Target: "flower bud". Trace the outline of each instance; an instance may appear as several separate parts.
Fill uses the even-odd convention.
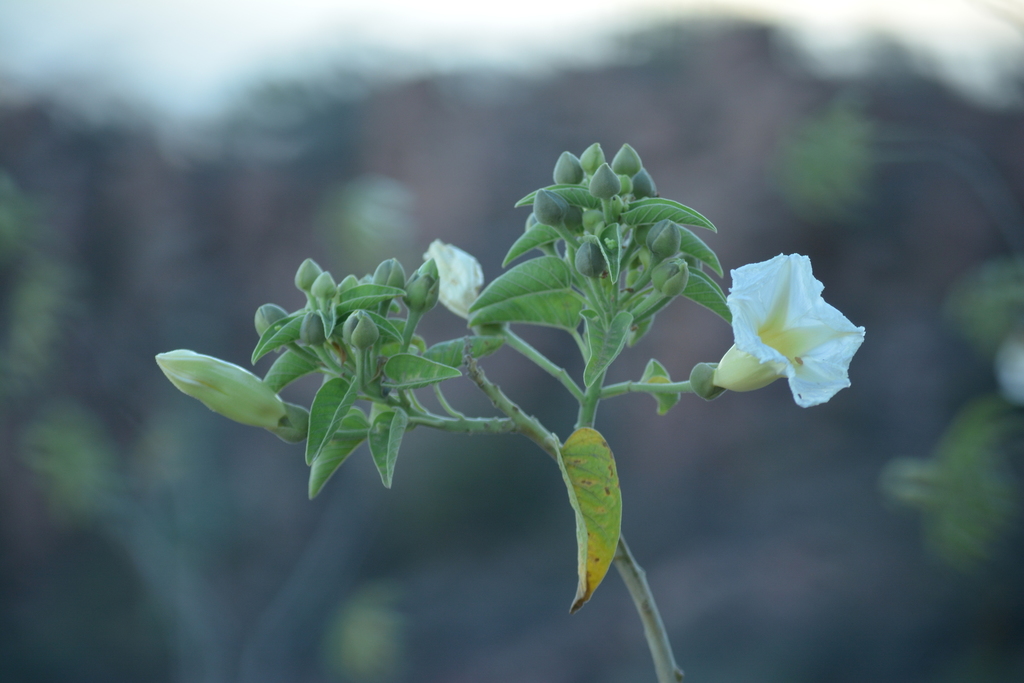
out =
[[[596,234],[604,225],[604,214],[599,210],[591,209],[584,212],[582,216],[582,223],[584,227],[588,232]]]
[[[539,222],[551,226],[558,226],[562,224],[569,207],[568,203],[559,195],[551,191],[545,189],[541,189],[536,192],[533,207],[533,212]]]
[[[307,409],[301,406],[290,403],[284,402],[286,414],[276,427],[268,429],[285,442],[292,443],[298,443],[304,441],[307,437],[308,433],[309,413]]]
[[[457,315],[468,319],[470,308],[478,296],[484,281],[482,269],[476,258],[459,248],[445,243],[440,240],[434,240],[423,257],[434,261],[440,278],[439,297],[441,304]]]
[[[531,212],[527,218],[525,224],[524,232],[529,230],[533,227],[539,223],[535,214]]]
[[[616,154],[611,163],[611,168],[615,173],[632,177],[640,171],[642,167],[642,163],[640,158],[636,151],[628,144],[624,144]]]
[[[689,274],[689,269],[685,261],[679,260],[673,260],[663,262],[654,268],[651,274],[652,283],[655,289],[665,296],[674,297],[680,295],[686,287]]]
[[[581,165],[585,172],[592,175],[601,165],[605,163],[605,155],[599,143],[594,143],[584,151],[580,158]]]
[[[373,284],[382,285],[398,288],[404,288],[406,280],[404,269],[398,260],[391,258],[380,263],[375,272],[373,278]]]
[[[353,274],[348,274],[338,285],[338,294],[341,294],[351,289],[359,284],[359,279]]]
[[[379,330],[374,322],[365,311],[359,310],[351,315],[345,324],[344,329],[346,340],[350,345],[358,349],[363,350],[372,346],[377,340],[379,336]]]
[[[270,429],[275,429],[286,413],[284,402],[255,375],[238,366],[216,358],[196,353],[189,350],[177,350],[156,355],[156,362],[167,378],[182,392],[200,401],[213,411],[242,424]]]
[[[578,231],[582,226],[582,211],[580,208],[573,205],[568,205],[563,221],[563,225],[573,231]]]
[[[645,168],[641,168],[639,172],[632,177],[632,190],[634,197],[638,199],[658,196],[657,188],[652,178]]]
[[[333,298],[337,292],[337,286],[329,272],[323,271],[316,279],[310,289],[310,294],[314,297],[325,300]]]
[[[316,346],[323,344],[326,340],[326,335],[323,321],[319,313],[311,311],[307,313],[303,319],[300,329],[300,339],[305,345]]]
[[[716,364],[700,363],[695,365],[690,374],[689,381],[693,392],[702,398],[709,401],[720,395],[726,390],[715,385],[713,380],[716,367]]]
[[[581,244],[575,256],[575,262],[576,270],[581,274],[587,277],[596,278],[600,277],[606,268],[606,261],[599,245],[594,237],[588,236]]]
[[[678,226],[667,218],[653,225],[647,235],[646,244],[652,255],[655,262],[659,262],[678,253],[681,242],[681,233]]]
[[[308,293],[318,276],[323,272],[319,265],[311,259],[307,258],[300,266],[297,271],[295,277],[295,285],[300,290]]]
[[[621,174],[617,174],[620,182],[620,193],[624,195],[632,193],[633,189],[631,177],[627,175]]]
[[[566,150],[560,156],[553,171],[553,179],[556,184],[579,184],[584,178],[584,172],[580,161],[576,156]]]
[[[619,178],[606,163],[600,166],[594,173],[589,185],[589,191],[592,196],[602,199],[609,199],[618,194],[621,190],[621,184]]]
[[[254,325],[258,335],[262,336],[270,326],[287,316],[287,312],[281,307],[275,304],[268,304],[263,305],[257,309],[254,318]]]
[[[403,300],[410,310],[421,314],[432,309],[436,305],[439,296],[440,280],[437,266],[434,260],[430,259],[419,268],[408,280],[406,286],[406,294]]]

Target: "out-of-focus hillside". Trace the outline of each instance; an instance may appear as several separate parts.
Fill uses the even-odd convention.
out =
[[[682,666],[693,681],[1017,681],[1024,673],[1024,597],[1020,530],[1011,525],[968,572],[952,569],[927,550],[917,515],[886,502],[878,477],[894,456],[927,457],[962,406],[996,388],[990,359],[969,346],[943,311],[954,282],[1024,243],[1024,113],[983,109],[915,73],[894,49],[885,70],[844,82],[817,77],[768,27],[674,27],[631,37],[621,64],[524,81],[492,73],[459,74],[383,86],[346,75],[322,82],[269,84],[196,144],[178,149],[137,119],[113,118],[101,124],[43,101],[0,107],[0,410],[0,679],[14,681],[653,681],[639,622],[616,575],[579,614],[567,615],[576,580],[573,520],[557,469],[525,439],[409,433],[389,492],[383,490],[363,450],[310,503],[300,448],[219,418],[172,389],[153,362],[155,353],[185,347],[245,365],[256,339],[251,314],[268,300],[292,309],[303,303],[291,280],[307,255],[337,275],[370,273],[381,259],[397,255],[409,273],[436,237],[476,254],[490,280],[528,216],[514,201],[549,181],[556,158],[599,140],[610,155],[625,141],[636,147],[663,195],[694,207],[720,227],[708,240],[728,269],[783,253],[807,253],[831,303],[868,332],[851,369],[852,386],[823,407],[797,409],[784,383],[707,403],[688,395],[664,418],[648,396],[625,396],[603,403],[598,423],[616,454],[625,504],[624,530],[647,571]],[[729,328],[709,312],[683,300],[660,314],[654,332],[625,354],[609,380],[637,379],[652,355],[680,379],[698,362],[715,362],[732,342]],[[526,409],[567,435],[575,408],[555,382],[505,349],[486,361],[487,373]],[[574,374],[582,370],[564,334],[528,329],[522,334]],[[461,335],[463,321],[440,309],[423,321],[428,342]],[[468,413],[491,414],[487,402],[460,379],[448,396]],[[299,383],[289,395],[307,401],[314,387]]]

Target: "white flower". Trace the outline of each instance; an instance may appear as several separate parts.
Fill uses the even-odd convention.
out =
[[[847,374],[850,361],[864,339],[864,328],[855,326],[841,313],[822,299],[823,285],[813,277],[810,261],[805,255],[778,255],[769,261],[744,266],[731,272],[733,282],[727,302],[733,317],[734,345],[723,357],[714,374],[714,385],[734,391],[747,391],[759,388],[786,376],[797,405],[808,407],[826,402],[840,390],[850,385]]]
[[[429,247],[424,259],[434,258],[440,279],[439,300],[444,306],[457,315],[468,319],[470,307],[477,297],[484,282],[484,278],[481,266],[473,256],[462,250],[436,239]]]

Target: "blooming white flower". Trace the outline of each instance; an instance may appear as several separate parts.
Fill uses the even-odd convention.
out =
[[[440,280],[439,301],[452,312],[468,320],[470,307],[477,297],[484,282],[484,278],[481,266],[473,256],[457,247],[435,239],[430,245],[424,259],[434,258]]]
[[[850,385],[847,374],[850,361],[864,339],[864,328],[855,326],[835,308],[825,302],[821,296],[823,285],[813,277],[810,261],[805,255],[778,255],[769,261],[744,266],[731,272],[733,282],[727,302],[733,317],[734,345],[723,357],[714,374],[714,385],[733,391],[747,391],[760,388],[782,377],[787,377],[794,399],[799,406],[808,407],[826,402],[838,391]]]

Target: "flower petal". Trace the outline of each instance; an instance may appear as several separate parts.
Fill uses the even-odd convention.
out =
[[[479,263],[473,256],[457,247],[435,239],[429,247],[424,259],[433,258],[437,265],[440,279],[439,300],[449,310],[463,318],[468,318],[469,308],[476,299],[484,281],[482,269]]]

